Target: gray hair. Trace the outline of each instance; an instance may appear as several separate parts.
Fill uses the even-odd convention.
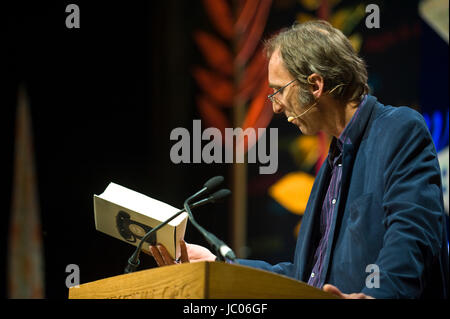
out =
[[[276,49],[280,49],[281,57],[287,69],[301,84],[300,100],[305,103],[313,98],[307,89],[308,85],[308,78],[313,72],[324,78],[324,92],[330,91],[344,83],[332,93],[334,97],[345,102],[354,101],[359,101],[363,95],[369,92],[367,81],[368,77],[365,63],[355,52],[350,42],[344,34],[329,23],[322,20],[316,20],[294,25],[290,28],[285,29],[264,43],[266,52],[269,58]]]

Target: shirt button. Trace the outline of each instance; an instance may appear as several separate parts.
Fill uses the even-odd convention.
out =
[[[314,278],[315,274],[313,273],[311,273],[311,278]]]
[[[333,199],[332,202],[333,206],[336,202],[336,199]]]
[[[343,165],[340,163],[339,162],[338,167],[341,167]]]

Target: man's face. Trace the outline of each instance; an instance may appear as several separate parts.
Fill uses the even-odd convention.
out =
[[[308,109],[314,102],[306,104],[302,104],[299,99],[300,85],[298,81],[295,81],[283,89],[274,96],[273,109],[274,113],[284,113],[287,117],[300,115]],[[283,63],[279,49],[276,49],[269,60],[268,69],[268,74],[269,86],[274,89],[274,92],[294,79],[294,78],[285,67]],[[320,129],[319,125],[320,121],[318,108],[315,106],[302,116],[292,121],[293,124],[297,125],[303,134],[310,135],[316,134]]]

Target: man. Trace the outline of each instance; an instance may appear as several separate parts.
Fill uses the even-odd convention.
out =
[[[323,131],[333,137],[328,156],[316,177],[302,222],[293,261],[271,265],[263,261],[239,260],[240,264],[267,270],[295,278],[344,298],[448,298],[448,253],[439,164],[430,134],[421,115],[410,108],[386,106],[378,102],[376,98],[368,94],[367,73],[364,63],[356,54],[347,38],[325,21],[314,21],[294,26],[278,34],[267,43],[269,84],[275,91],[269,96],[275,113],[282,113],[305,134],[310,135]],[[182,243],[182,262],[214,260],[215,256],[207,248]],[[158,265],[174,264],[163,246],[150,247]],[[366,285],[367,276],[374,270],[379,270],[377,285]]]

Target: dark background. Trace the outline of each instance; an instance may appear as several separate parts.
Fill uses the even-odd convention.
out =
[[[1,97],[2,174],[2,269],[6,269],[6,259],[13,165],[14,129],[18,85],[24,85],[29,96],[33,125],[35,154],[45,255],[46,298],[67,298],[65,266],[69,264],[80,265],[82,283],[120,274],[133,250],[132,246],[95,231],[92,195],[102,193],[110,180],[178,207],[211,176],[222,175],[226,178],[225,186],[231,187],[230,168],[228,164],[174,164],[170,161],[169,152],[173,142],[169,140],[170,130],[182,126],[192,132],[192,120],[200,118],[196,110],[194,96],[198,89],[190,73],[192,66],[203,61],[192,39],[193,30],[209,26],[201,1],[51,1],[39,2],[15,1],[1,6],[2,36],[0,67],[4,83]],[[386,104],[411,106],[421,111],[437,109],[448,110],[448,48],[418,16],[416,1],[372,1],[382,8],[380,29],[366,29],[363,22],[356,28],[364,37],[361,54],[367,62],[373,94]],[[249,257],[275,262],[291,257],[296,242],[292,230],[301,217],[288,213],[261,189],[250,188],[248,210]],[[230,241],[230,201],[213,208],[200,208],[196,214],[198,222],[224,240]],[[275,1],[268,20],[266,34],[292,24],[301,6],[295,1]],[[71,2],[80,6],[80,29],[67,29],[65,8]],[[279,136],[295,136],[299,132],[276,116],[269,126],[279,128]],[[278,177],[296,169],[292,159],[281,152]],[[186,241],[207,245],[189,224],[186,235]],[[249,165],[249,185],[255,185],[257,165]],[[0,277],[0,294],[6,296],[6,271]],[[272,249],[258,246],[265,236],[275,243]],[[154,260],[143,255],[143,268],[155,266]],[[378,50],[365,46],[369,40],[381,43]],[[277,178],[265,180],[267,186]],[[439,80],[427,81],[428,75]],[[401,33],[402,28],[414,31]],[[390,40],[381,36],[391,34]]]

